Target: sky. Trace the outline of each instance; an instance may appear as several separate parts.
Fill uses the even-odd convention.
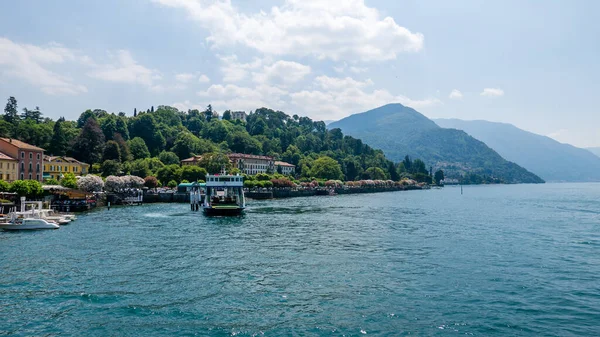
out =
[[[16,96],[20,108],[38,106],[47,117],[74,119],[84,110],[97,108],[132,115],[134,108],[145,110],[151,106],[170,105],[182,110],[203,109],[210,103],[217,112],[228,109],[250,111],[260,107],[266,107],[319,120],[335,120],[389,103],[400,103],[412,107],[430,118],[479,119],[506,123],[580,147],[600,146],[600,116],[597,99],[600,88],[600,23],[597,19],[600,1],[556,1],[338,0],[260,0],[256,1],[216,0],[72,0],[50,1],[19,0],[0,2],[0,99]]]

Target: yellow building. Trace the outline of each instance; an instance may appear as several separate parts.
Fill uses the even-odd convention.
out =
[[[18,179],[18,160],[15,159],[1,152],[0,153],[0,180],[5,180],[3,181],[11,182]]]
[[[44,156],[44,179],[53,179],[60,180],[62,176],[67,173],[72,173],[78,176],[87,174],[89,171],[89,164],[83,163],[71,157],[61,156]]]

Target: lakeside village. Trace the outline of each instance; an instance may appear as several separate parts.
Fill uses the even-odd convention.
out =
[[[407,158],[397,163],[387,159],[382,151],[372,148],[358,139],[343,134],[340,129],[327,129],[324,122],[261,107],[250,113],[226,110],[220,116],[209,104],[204,112],[193,108],[186,111],[163,105],[143,111],[135,109],[129,117],[125,112],[112,113],[99,109],[83,111],[77,120],[69,121],[61,117],[55,121],[44,116],[38,107],[19,111],[16,98],[10,96],[0,121],[0,205],[2,214],[14,213],[23,206],[22,199],[43,202],[39,206],[35,203],[25,205],[30,208],[36,207],[59,212],[78,212],[105,205],[150,203],[155,202],[188,202],[197,209],[244,209],[246,198],[261,199],[390,191],[428,188],[431,184],[444,182],[443,172],[428,170],[423,160]]]
[[[166,179],[173,178],[165,186],[154,176],[141,177],[130,175],[102,177],[89,173],[90,165],[67,156],[49,156],[44,154],[44,149],[15,139],[7,138],[0,138],[0,208],[3,216],[18,209],[23,213],[45,210],[59,214],[85,211],[101,205],[135,204],[161,202],[200,203],[200,198],[194,199],[196,188],[206,186],[204,179],[211,176],[202,165],[204,157],[199,155],[182,160],[179,167],[180,172],[160,176]],[[296,180],[296,165],[276,160],[269,156],[233,153],[223,155],[228,162],[229,176],[239,176],[245,198],[264,199],[357,193],[366,193],[421,189],[429,188],[429,184],[405,178],[399,181],[372,179],[354,181],[328,180],[314,178],[310,179]],[[324,167],[336,163],[330,158],[322,157]],[[185,177],[198,178],[191,182]]]

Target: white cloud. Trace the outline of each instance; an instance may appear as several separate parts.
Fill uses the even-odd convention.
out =
[[[480,94],[481,96],[490,97],[499,97],[504,95],[504,91],[502,89],[496,88],[485,88]]]
[[[288,84],[294,83],[300,81],[307,75],[311,73],[311,67],[295,62],[279,60],[271,65],[265,65],[260,72],[253,72],[253,80],[258,83]]]
[[[455,89],[453,90],[452,90],[448,97],[451,99],[456,100],[462,100],[463,96],[462,92],[456,89]]]
[[[198,81],[198,82],[202,83],[206,83],[210,82],[210,78],[207,76],[203,74],[199,76]]]
[[[250,70],[254,70],[259,68],[262,64],[262,60],[256,58],[253,62],[247,63],[243,63],[239,62],[236,55],[229,56],[221,57],[220,58],[222,65],[220,69],[223,75],[223,82],[238,82],[244,80],[248,75]]]
[[[249,111],[257,108],[264,107],[275,109],[282,109],[285,105],[284,97],[288,94],[286,91],[276,87],[265,85],[259,85],[252,88],[239,86],[234,84],[228,84],[224,85],[218,84],[210,86],[207,90],[198,92],[198,96],[202,97],[203,101],[203,105],[211,104],[217,111],[222,111],[227,109]]]
[[[70,78],[49,69],[54,66],[70,63],[78,62],[84,59],[78,53],[55,43],[50,44],[42,47],[28,44],[19,44],[5,38],[0,38],[0,79],[4,76],[23,80],[34,86],[38,87],[45,93],[52,95],[74,95],[87,92],[87,88],[83,85],[77,84]]]
[[[126,50],[120,50],[115,53],[109,53],[109,57],[113,62],[108,64],[98,65],[92,70],[88,72],[88,76],[98,79],[113,82],[136,84],[142,85],[153,91],[162,91],[165,89],[163,86],[155,84],[156,81],[161,79],[162,77],[157,70],[150,69],[136,62],[130,52]]]
[[[342,0],[333,2],[328,0],[286,0],[282,6],[273,6],[269,12],[243,13],[233,6],[230,0],[154,0],[154,2],[170,7],[184,9],[190,18],[209,31],[208,42],[215,48],[219,48],[239,44],[269,55],[286,55],[305,56],[309,55],[322,59],[338,60],[343,59],[359,59],[363,61],[377,61],[395,59],[398,53],[407,52],[416,52],[422,49],[424,37],[419,33],[413,33],[397,24],[392,17],[382,17],[377,9],[365,5],[364,0]]]
[[[191,81],[195,76],[194,74],[188,73],[179,73],[181,74],[177,74],[175,77],[177,81],[183,83],[187,83]]]
[[[320,76],[315,79],[314,86],[320,90],[304,90],[290,94],[293,110],[310,115],[314,118],[321,119],[337,119],[353,113],[368,110],[388,103],[399,102],[403,104],[417,109],[441,104],[440,100],[436,98],[429,98],[421,100],[415,100],[402,95],[395,95],[386,90],[382,89],[368,90],[373,84],[372,80],[358,81],[349,77],[343,78],[337,78],[325,76]]]

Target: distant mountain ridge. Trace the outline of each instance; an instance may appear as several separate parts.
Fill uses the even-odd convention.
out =
[[[591,148],[587,148],[587,150],[591,152],[597,156],[600,157],[600,147],[593,147]]]
[[[453,128],[465,131],[470,135],[484,142],[506,159],[512,161],[538,175],[546,181],[561,182],[585,182],[600,181],[600,157],[596,156],[585,149],[578,148],[568,144],[561,143],[551,138],[526,131],[509,124],[478,120],[470,121],[455,119],[435,119],[436,124],[444,128]]]
[[[482,176],[493,177],[507,183],[544,183],[541,178],[514,163],[507,161],[484,143],[470,136],[463,131],[454,129],[445,129],[415,110],[400,104],[389,104],[366,112],[355,114],[328,125],[330,129],[339,128],[345,133],[359,138],[373,147],[381,149],[391,160],[399,161],[407,155],[424,160],[427,165],[431,165],[435,168],[443,168],[448,177],[461,177],[466,174],[476,174]]]

